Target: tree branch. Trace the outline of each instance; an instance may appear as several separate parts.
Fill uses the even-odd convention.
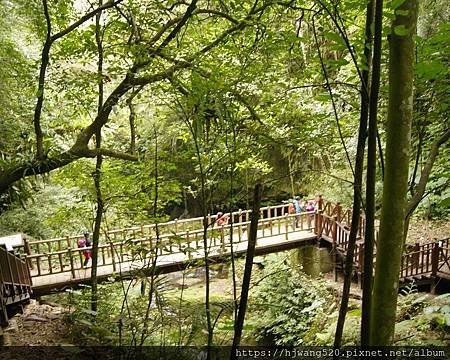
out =
[[[65,29],[55,34],[51,37],[51,42],[53,42],[59,39],[68,34],[93,17],[98,13],[104,10],[115,6],[121,3],[124,0],[117,0],[115,1],[109,1],[103,5],[98,7],[90,12],[81,17],[80,19],[70,25]]]
[[[44,92],[46,72],[49,62],[49,54],[52,42],[51,37],[51,21],[48,8],[48,4],[47,0],[42,0],[43,8],[46,21],[47,31],[46,35],[46,39],[44,45],[41,56],[41,63],[38,84],[37,100],[34,113],[33,122],[36,139],[36,159],[41,161],[44,157],[43,140],[43,135],[41,125],[41,117],[44,98]]]
[[[413,190],[414,194],[407,204],[406,217],[408,219],[417,207],[422,199],[428,180],[430,174],[436,158],[438,154],[440,146],[442,145],[450,139],[450,129],[449,129],[443,134],[432,144],[431,149],[424,167],[421,173],[420,179],[417,185]]]

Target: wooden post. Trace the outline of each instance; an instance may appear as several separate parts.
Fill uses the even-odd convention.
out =
[[[420,255],[420,247],[419,243],[415,243],[413,250],[414,251],[413,258],[413,268],[414,268],[416,275],[417,273],[418,275],[420,262],[419,263]]]
[[[285,214],[285,240],[288,240],[289,226],[289,214]]]
[[[178,220],[176,217],[174,220],[175,233],[178,233]]]
[[[67,248],[71,248],[70,238],[68,235],[66,238],[67,244]]]
[[[273,229],[272,222],[271,217],[272,219],[271,211],[271,207],[269,206],[267,207],[268,217],[268,221],[269,219],[268,223],[270,227],[270,236],[273,236]]]
[[[71,269],[72,278],[75,279],[75,271],[74,266],[73,255],[71,247],[68,248],[68,249],[70,265]]]
[[[31,247],[29,243],[27,238],[24,238],[24,247],[25,253],[27,256],[25,258],[28,264],[29,268],[33,269],[33,265],[31,261],[28,256],[31,255]]]
[[[337,245],[337,217],[335,214],[332,218],[332,238],[333,244]]]
[[[342,207],[340,202],[337,202],[336,207],[335,206],[336,211],[337,221],[340,222],[341,222],[342,211]]]
[[[16,294],[15,286],[14,275],[12,271],[12,267],[10,261],[10,255],[7,251],[6,253],[6,256],[10,278],[12,284],[12,288],[14,293],[14,299]]]
[[[436,241],[433,245],[432,252],[432,256],[431,260],[432,264],[432,273],[431,275],[435,277],[437,274],[439,262],[439,243],[437,242]]]
[[[314,234],[318,236],[319,234],[319,215],[317,211],[314,214],[314,230],[313,228]]]
[[[318,210],[321,211],[323,210],[323,199],[322,195],[319,195],[318,204]]]
[[[316,235],[320,237],[322,234],[322,227],[323,219],[322,210],[318,210],[317,213],[317,231]]]

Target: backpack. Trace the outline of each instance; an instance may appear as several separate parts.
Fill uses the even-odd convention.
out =
[[[288,213],[291,214],[295,214],[296,212],[294,205],[291,203],[289,203],[288,208]]]

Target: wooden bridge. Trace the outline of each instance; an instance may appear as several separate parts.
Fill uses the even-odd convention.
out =
[[[229,260],[232,255],[238,257],[246,254],[250,224],[250,210],[227,213],[230,218],[229,225],[217,226],[215,215],[208,216],[205,230],[203,218],[176,220],[158,224],[144,225],[106,232],[100,239],[98,254],[98,277],[100,281],[115,277],[130,277],[138,273],[145,275],[178,271],[185,268],[203,266],[205,253],[203,239],[206,235],[208,258],[213,262],[224,262]],[[14,267],[10,265],[0,257],[2,274],[0,292],[3,310],[8,302],[21,301],[31,292],[30,283],[35,296],[46,294],[82,283],[90,283],[91,267],[83,265],[83,252],[92,248],[77,248],[77,240],[82,236],[68,236],[63,238],[25,242],[23,258],[14,260]],[[334,249],[344,257],[347,250],[352,212],[351,209],[344,210],[340,205],[319,200],[317,212],[304,212],[298,215],[288,215],[288,204],[261,208],[257,236],[256,255],[260,255],[282,251],[320,242]],[[401,281],[429,281],[441,278],[450,279],[449,238],[432,243],[420,245],[416,244],[407,248],[402,258]],[[361,276],[364,262],[364,216],[361,216],[358,225],[358,240],[354,257],[355,273]],[[7,254],[10,263],[13,255]]]
[[[242,210],[228,214],[230,221],[228,225],[216,226],[216,215],[207,217],[208,227],[204,229],[202,217],[127,228],[108,232],[101,238],[98,251],[98,276],[100,281],[116,276],[128,277],[139,272],[149,275],[152,271],[163,273],[178,271],[187,267],[202,266],[205,254],[203,239],[206,235],[208,246],[208,258],[214,262],[228,261],[231,255],[241,256],[246,254],[250,222],[250,210]],[[256,255],[282,251],[316,243],[320,240],[332,247],[344,257],[347,249],[352,213],[350,209],[344,210],[339,203],[335,204],[319,199],[317,212],[303,212],[299,215],[288,215],[288,204],[261,208],[256,249]],[[82,236],[69,236],[47,240],[31,241],[26,244],[29,253],[26,257],[29,268],[35,294],[44,294],[77,284],[90,281],[91,269],[83,265],[83,252],[90,248],[77,248],[77,240]],[[437,278],[450,278],[449,238],[431,244],[415,245],[407,250],[402,258],[401,281],[418,280]],[[358,240],[354,257],[355,271],[361,277],[364,261],[364,216],[361,216],[358,226]],[[152,265],[154,260],[156,265],[153,271]]]

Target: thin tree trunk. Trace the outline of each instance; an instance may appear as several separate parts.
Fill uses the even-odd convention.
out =
[[[361,210],[362,196],[362,183],[364,160],[365,144],[368,114],[369,110],[369,101],[368,97],[369,91],[369,71],[371,64],[371,25],[373,21],[373,8],[374,2],[370,1],[367,7],[365,33],[366,38],[364,52],[367,63],[366,69],[362,71],[361,98],[361,106],[356,157],[355,162],[355,171],[353,191],[353,197],[352,218],[346,257],[344,267],[344,281],[343,290],[334,342],[335,347],[341,346],[346,314],[347,313],[353,267],[353,258],[355,249]]]
[[[288,158],[288,167],[290,183],[292,196],[293,198],[295,197],[295,193],[294,178],[292,167],[292,162],[291,155],[289,152],[287,156]]]
[[[93,236],[92,249],[91,287],[91,310],[96,312],[98,307],[98,288],[97,274],[98,262],[98,250],[100,231],[104,205],[101,188],[102,155],[97,155],[96,160],[96,164],[94,176],[94,182],[96,193],[96,197],[97,205]],[[103,103],[103,98],[104,94],[102,74],[103,74],[103,50],[100,25],[101,11],[96,16],[96,40],[98,55],[98,66],[97,70],[98,80],[98,113],[100,113]],[[96,148],[100,150],[101,144],[101,127],[96,132]],[[102,6],[102,0],[99,0],[99,6]]]
[[[236,359],[236,350],[240,343],[245,317],[249,291],[253,262],[255,251],[257,236],[258,222],[260,214],[261,192],[262,187],[259,182],[254,189],[254,196],[251,217],[250,232],[248,240],[248,244],[242,286],[237,319],[235,324],[231,355],[231,359]]]
[[[370,91],[369,106],[368,146],[367,167],[366,196],[366,213],[364,251],[364,275],[362,280],[363,290],[361,328],[361,346],[368,346],[370,338],[371,302],[372,297],[373,265],[374,232],[375,212],[375,194],[376,172],[376,165],[377,159],[376,155],[377,139],[377,112],[378,98],[380,83],[380,75],[382,44],[382,20],[383,0],[375,0],[374,35],[374,44],[372,70],[372,75]]]
[[[398,7],[392,26],[392,32],[389,39],[390,49],[389,72],[389,101],[386,134],[386,159],[379,243],[378,242],[373,298],[371,332],[371,345],[378,346],[388,346],[393,343],[398,291],[399,274],[403,247],[403,239],[407,200],[409,156],[413,103],[414,55],[414,38],[417,20],[418,0],[406,0]]]
[[[207,360],[211,360],[211,350],[213,339],[213,334],[214,328],[211,316],[210,293],[210,270],[208,242],[208,228],[211,224],[208,223],[207,203],[206,192],[206,181],[204,167],[203,168],[200,146],[196,135],[196,131],[193,127],[186,113],[186,117],[185,121],[188,127],[194,141],[197,160],[199,165],[201,185],[201,208],[203,220],[203,245],[204,251],[205,273],[205,302],[206,322],[208,335],[207,336]]]
[[[143,329],[139,345],[139,349],[141,352],[148,333],[148,321],[150,317],[151,306],[153,302],[153,295],[155,292],[156,268],[158,257],[158,250],[160,246],[160,232],[158,224],[158,203],[159,191],[158,168],[159,164],[158,157],[158,133],[156,127],[154,127],[155,148],[154,153],[154,182],[155,180],[154,191],[153,216],[155,220],[156,244],[153,246],[154,250],[154,254],[152,258],[151,268],[150,275],[150,286],[148,295],[147,306],[144,320]]]

